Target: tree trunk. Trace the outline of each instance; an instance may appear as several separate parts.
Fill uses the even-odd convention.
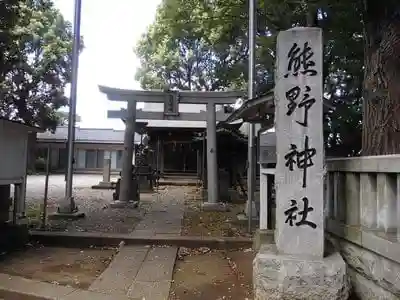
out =
[[[365,49],[365,67],[364,90],[363,119],[362,155],[379,155],[400,153],[400,5],[399,0],[388,0],[384,1],[368,0],[364,0]]]

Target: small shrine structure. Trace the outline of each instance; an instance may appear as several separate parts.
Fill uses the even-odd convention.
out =
[[[15,232],[20,232],[19,227],[25,223],[25,201],[28,159],[28,141],[30,134],[43,131],[36,127],[32,127],[16,121],[11,121],[0,117],[0,211],[0,234],[2,238],[0,242],[0,249],[6,249],[10,240],[15,241],[19,240],[14,237]],[[27,227],[25,231],[27,238]],[[21,239],[20,243],[25,243]]]

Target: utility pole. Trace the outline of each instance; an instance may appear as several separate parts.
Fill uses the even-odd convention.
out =
[[[248,231],[251,232],[252,228],[252,208],[254,201],[254,197],[256,178],[255,179],[256,161],[254,148],[255,124],[249,123],[248,130],[248,164],[247,175],[248,197],[247,201],[248,227]],[[256,22],[255,16],[256,10],[256,0],[249,0],[249,30],[248,34],[249,46],[249,56],[248,79],[248,99],[254,98],[255,72],[255,42],[256,30],[255,26]]]

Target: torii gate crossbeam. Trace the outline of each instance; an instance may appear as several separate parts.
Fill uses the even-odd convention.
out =
[[[218,206],[218,174],[216,140],[216,125],[217,121],[224,121],[229,115],[222,112],[216,112],[215,105],[233,104],[238,98],[243,96],[243,92],[203,92],[181,91],[139,91],[113,88],[100,86],[100,91],[107,95],[108,100],[113,101],[121,101],[128,102],[127,109],[118,111],[108,111],[108,117],[117,118],[126,118],[126,123],[122,172],[121,181],[120,200],[114,206],[125,205],[135,199],[129,199],[130,195],[130,176],[133,153],[133,143],[132,138],[135,131],[135,125],[136,119],[176,120],[199,121],[207,121],[207,177],[208,199],[205,205],[210,209]],[[149,112],[135,109],[137,102],[164,103],[164,112]],[[205,104],[207,108],[206,112],[202,111],[198,113],[179,113],[179,103],[186,104]]]

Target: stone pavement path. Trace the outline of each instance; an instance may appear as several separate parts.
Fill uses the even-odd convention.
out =
[[[125,295],[132,299],[164,300],[168,299],[177,251],[177,247],[166,247],[162,248],[158,247],[154,248],[147,246],[124,246],[116,256],[109,266],[96,280],[89,288],[90,291],[98,292],[111,295]]]
[[[144,217],[142,221],[137,225],[131,235],[136,236],[144,236],[167,235],[180,235],[183,216],[184,214],[184,203],[185,193],[190,188],[180,187],[168,187],[168,189],[160,192],[159,196],[154,196],[153,202],[149,211]]]
[[[172,247],[128,246],[123,246],[109,266],[90,287],[89,290],[103,293],[111,295],[124,295],[134,299],[159,300],[166,300],[168,299],[178,247]],[[150,209],[143,219],[135,228],[131,235],[136,236],[180,235],[181,230],[181,226],[184,210],[184,202],[185,192],[189,188],[179,187],[169,187],[167,190],[161,191],[159,196],[153,196],[152,204]]]

